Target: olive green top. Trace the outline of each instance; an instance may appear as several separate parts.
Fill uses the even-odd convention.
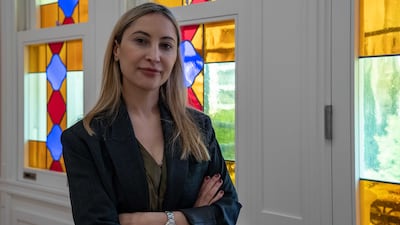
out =
[[[162,211],[162,206],[166,189],[167,174],[167,170],[164,156],[163,159],[162,165],[158,165],[154,159],[144,147],[141,143],[138,142],[142,155],[145,169],[149,192],[149,206],[151,211]]]

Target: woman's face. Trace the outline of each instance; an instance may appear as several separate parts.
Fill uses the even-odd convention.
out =
[[[124,91],[140,89],[146,91],[159,90],[159,87],[166,82],[170,75],[173,67],[177,59],[178,40],[173,23],[166,17],[160,14],[152,13],[141,17],[131,24],[124,32],[120,43],[116,43],[114,49],[114,58],[119,61],[120,68],[122,73],[122,82]]]

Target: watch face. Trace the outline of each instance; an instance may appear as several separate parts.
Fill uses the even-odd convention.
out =
[[[168,225],[176,225],[174,222],[170,221],[169,221],[165,224]]]

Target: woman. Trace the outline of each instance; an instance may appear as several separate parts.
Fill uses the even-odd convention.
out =
[[[171,13],[166,7],[152,3],[145,3],[126,12],[115,25],[106,49],[103,72],[102,87],[99,99],[91,111],[79,122],[62,133],[63,152],[69,185],[71,203],[75,224],[166,224],[170,225],[201,224],[236,224],[241,206],[227,170],[209,118],[202,113],[186,106],[186,89],[183,82],[179,45],[180,41],[179,26]]]

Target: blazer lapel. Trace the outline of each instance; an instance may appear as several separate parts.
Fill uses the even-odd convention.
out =
[[[143,160],[137,143],[128,113],[124,104],[121,104],[119,112],[116,118],[105,134],[105,143],[114,166],[115,170],[115,174],[118,178],[120,188],[123,193],[118,193],[122,196],[124,205],[121,207],[126,207],[129,209],[148,209],[148,190]]]
[[[164,210],[171,210],[175,209],[179,202],[183,191],[184,183],[187,176],[188,170],[188,160],[181,160],[180,157],[182,150],[181,146],[179,142],[173,143],[171,141],[173,138],[173,130],[175,129],[173,121],[168,109],[164,105],[160,104],[160,110],[162,126],[164,137],[164,157],[166,157],[167,169],[167,187],[166,192],[164,198]]]

